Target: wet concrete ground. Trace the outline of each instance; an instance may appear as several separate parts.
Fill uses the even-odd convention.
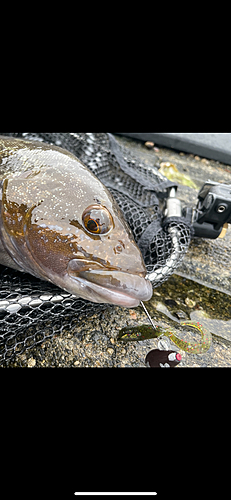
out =
[[[213,336],[213,342],[208,352],[200,355],[185,353],[168,340],[171,349],[181,352],[182,360],[178,367],[208,367],[231,366],[231,311],[229,306],[231,290],[231,230],[229,229],[225,239],[213,240],[197,239],[192,242],[189,251],[178,271],[180,276],[174,275],[165,283],[154,290],[153,298],[146,305],[151,315],[156,322],[166,327],[177,327],[179,319],[183,314],[187,319],[198,320],[210,329]],[[136,326],[148,322],[145,314],[141,308],[129,309],[114,307],[108,309],[89,318],[85,318],[70,330],[65,329],[61,335],[52,338],[18,356],[9,366],[42,367],[145,367],[144,361],[147,353],[152,349],[157,348],[159,340],[155,339],[126,343],[118,340],[118,332],[126,325]],[[120,143],[128,146],[141,156],[143,161],[164,163],[165,162],[173,163],[182,175],[190,176],[198,189],[183,185],[178,188],[178,195],[184,204],[196,204],[197,193],[202,185],[208,178],[219,182],[231,183],[231,167],[217,162],[162,148],[149,150],[140,142],[126,138],[118,137]]]
[[[177,149],[178,151],[182,151],[203,157],[219,161],[231,165],[231,133],[155,133],[147,133],[132,133],[118,134],[121,135],[126,136],[144,141],[152,141],[164,147]]]

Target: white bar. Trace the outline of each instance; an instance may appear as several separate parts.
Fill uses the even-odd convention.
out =
[[[76,492],[73,494],[78,495],[89,495],[93,496],[106,495],[112,495],[116,496],[123,495],[134,495],[138,496],[147,495],[157,495],[157,493],[155,492]]]

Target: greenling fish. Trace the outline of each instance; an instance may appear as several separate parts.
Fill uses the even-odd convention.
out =
[[[93,302],[114,304],[126,307],[134,307],[151,298],[153,289],[151,284],[146,278],[146,268],[140,251],[134,240],[132,233],[114,199],[107,189],[72,153],[59,147],[39,142],[0,136],[0,263],[18,270],[30,273],[42,279],[52,282],[70,293]]]

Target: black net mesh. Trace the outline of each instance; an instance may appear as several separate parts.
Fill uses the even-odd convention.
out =
[[[141,250],[153,288],[167,280],[180,264],[189,245],[191,237],[191,227],[181,218],[164,219],[162,208],[171,188],[175,185],[158,172],[158,168],[152,165],[144,164],[127,149],[120,146],[111,134],[59,133],[1,133],[5,135],[48,142],[66,148],[77,156],[109,189],[120,207],[134,235],[136,241]],[[1,323],[0,340],[0,364],[5,364],[14,356],[54,335],[60,334],[65,327],[71,327],[85,315],[90,315],[111,306],[93,303],[74,296],[47,282],[42,281],[30,275],[15,271],[0,265],[0,319]]]

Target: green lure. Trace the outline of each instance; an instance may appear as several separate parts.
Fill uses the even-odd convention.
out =
[[[119,334],[118,340],[129,341],[138,340],[138,341],[150,339],[158,337],[162,335],[169,337],[171,341],[181,349],[189,353],[193,353],[200,354],[206,352],[210,348],[212,341],[212,336],[209,331],[205,328],[198,322],[197,323],[191,322],[181,322],[181,326],[189,326],[194,328],[198,330],[201,334],[201,342],[188,342],[181,339],[176,335],[176,330],[170,331],[157,325],[155,331],[151,325],[143,325],[135,327],[126,327],[121,330]]]

